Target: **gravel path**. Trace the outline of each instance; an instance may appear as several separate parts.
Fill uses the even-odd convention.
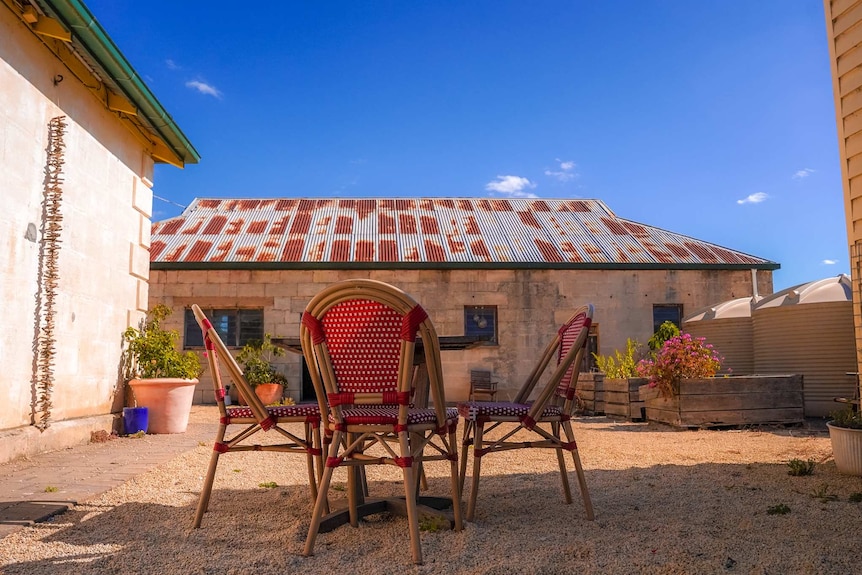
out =
[[[860,572],[858,552],[862,504],[851,501],[851,494],[862,492],[862,479],[836,473],[827,434],[824,429],[766,428],[748,430],[676,431],[656,424],[616,423],[602,417],[576,421],[576,431],[597,518],[587,522],[576,490],[574,505],[564,506],[555,457],[550,452],[521,450],[485,457],[476,520],[461,531],[422,532],[424,566],[411,564],[405,519],[381,514],[355,528],[345,526],[319,536],[313,558],[301,557],[311,507],[302,457],[268,453],[230,454],[222,458],[210,507],[200,530],[189,530],[211,447],[197,447],[48,522],[24,529],[0,540],[0,573],[70,575],[89,573],[185,574],[392,573],[501,574],[505,573],[668,574],[744,573],[749,574],[847,574]],[[368,475],[372,494],[398,494],[402,491],[398,469],[379,468]],[[428,468],[430,493],[447,494],[447,466],[436,463]],[[816,460],[814,476],[789,477],[788,459]],[[333,504],[343,501],[345,474],[338,470],[334,476]],[[259,487],[264,482],[276,482],[277,488]]]

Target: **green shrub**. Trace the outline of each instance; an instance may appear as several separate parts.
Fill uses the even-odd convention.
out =
[[[792,476],[802,476],[813,475],[815,466],[815,462],[813,459],[803,460],[794,458],[788,462],[789,469],[788,474]]]
[[[831,413],[832,422],[830,422],[833,426],[838,427],[856,429],[862,429],[862,413],[855,411],[849,404],[846,408]]]
[[[649,349],[654,353],[658,352],[663,346],[665,342],[681,334],[680,330],[677,325],[670,321],[665,321],[660,325],[658,329],[653,335],[648,342]]]
[[[773,506],[770,506],[767,510],[767,514],[772,515],[782,515],[790,513],[791,509],[785,504],[781,503]]]
[[[643,355],[641,351],[642,345],[636,341],[629,338],[626,343],[626,350],[624,354],[619,350],[615,350],[614,355],[602,356],[593,353],[598,369],[602,372],[609,378],[620,379],[636,376],[635,368],[641,356]]]

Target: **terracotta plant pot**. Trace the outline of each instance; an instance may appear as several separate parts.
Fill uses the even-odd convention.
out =
[[[862,429],[854,429],[834,426],[831,422],[827,422],[835,463],[837,468],[840,473],[857,476],[862,476]]]
[[[140,407],[147,407],[149,416],[148,427],[148,433],[154,434],[163,433],[182,433],[186,431],[197,379],[163,378],[133,379],[128,382],[133,391],[136,405]]]
[[[258,384],[254,389],[255,393],[264,405],[268,405],[280,401],[283,395],[283,385],[275,383],[267,383],[263,384]]]

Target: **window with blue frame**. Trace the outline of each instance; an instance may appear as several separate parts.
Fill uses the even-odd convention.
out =
[[[496,345],[498,340],[497,327],[497,306],[464,306],[464,332],[466,336],[474,336],[486,338],[489,342],[485,345]]]
[[[202,309],[212,323],[214,328],[227,347],[240,347],[252,340],[260,340],[264,338],[263,309]],[[203,347],[203,341],[201,331],[191,309],[185,309],[184,333],[183,348],[194,348]]]
[[[681,327],[681,320],[683,313],[683,304],[653,304],[653,334],[658,330],[659,326],[666,321],[672,321],[678,328]]]

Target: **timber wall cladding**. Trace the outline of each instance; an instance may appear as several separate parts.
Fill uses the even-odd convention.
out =
[[[681,381],[679,393],[673,397],[648,397],[645,401],[646,419],[681,427],[712,427],[763,424],[787,424],[803,422],[803,375],[778,375],[689,379]]]
[[[824,0],[835,106],[848,242],[853,252],[858,252],[862,243],[862,24],[862,3],[858,0]],[[862,342],[862,316],[856,303],[854,322],[856,342]],[[856,371],[862,371],[862,345],[856,345]],[[856,268],[852,271],[854,281],[858,283],[860,270]]]

